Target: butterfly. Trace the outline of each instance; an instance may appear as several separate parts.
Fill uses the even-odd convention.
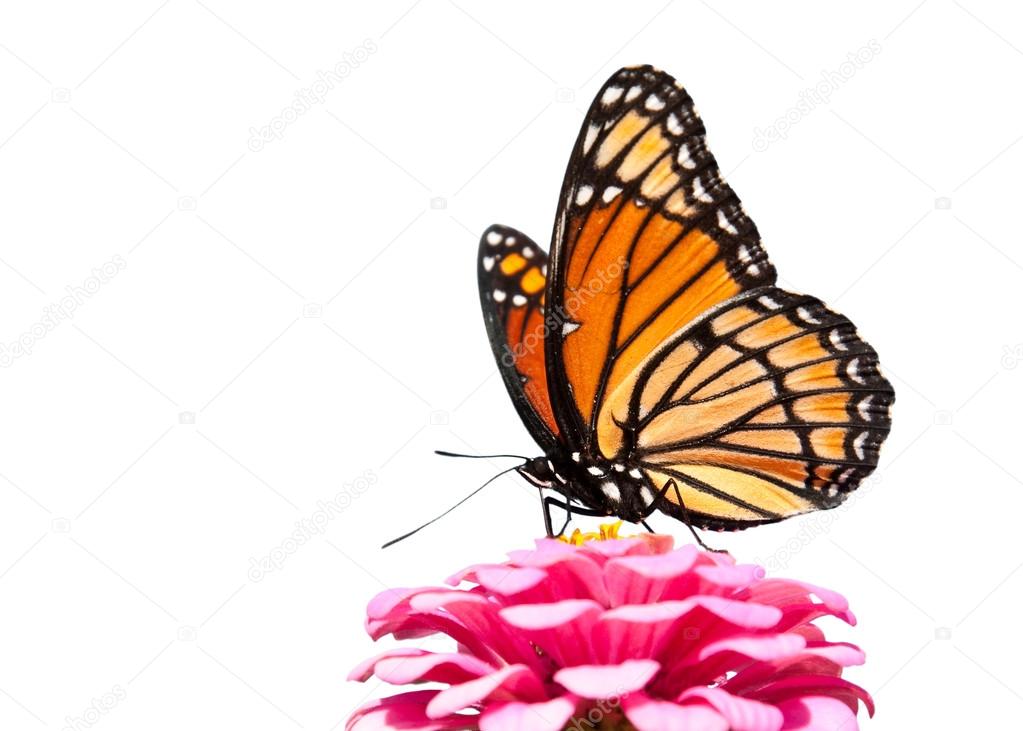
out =
[[[705,128],[688,93],[671,76],[649,66],[622,68],[603,85],[588,111],[566,170],[549,256],[530,238],[509,226],[493,225],[482,234],[478,255],[478,277],[483,317],[499,370],[519,416],[544,453],[515,469],[533,485],[561,494],[543,498],[545,527],[552,536],[551,506],[581,515],[612,516],[640,524],[658,510],[693,527],[732,531],[838,505],[877,467],[879,448],[889,432],[894,389],[879,371],[877,354],[846,317],[827,308],[818,298],[780,289],[757,230],[724,180],[706,143]]]

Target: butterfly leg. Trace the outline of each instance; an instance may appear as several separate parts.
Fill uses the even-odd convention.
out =
[[[688,512],[681,495],[679,487],[674,479],[669,479],[668,481],[650,504],[647,515],[652,514],[659,502],[663,501],[669,489],[674,491],[679,506],[683,515],[683,521],[692,534],[699,546],[708,551],[717,552],[727,552],[721,549],[714,549],[705,544],[691,523],[688,516]]]
[[[603,517],[606,513],[581,506],[573,506],[570,501],[562,501],[552,496],[548,496],[543,499],[543,512],[546,532],[548,537],[558,537],[563,535],[568,526],[574,512],[574,514],[592,517]],[[557,534],[553,533],[550,509],[552,505],[560,508],[566,511],[566,518],[563,525]]]

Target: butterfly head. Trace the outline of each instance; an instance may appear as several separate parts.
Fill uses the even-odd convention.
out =
[[[556,470],[551,462],[545,457],[536,457],[526,461],[516,471],[532,484],[540,488],[552,488],[564,483],[564,479]]]

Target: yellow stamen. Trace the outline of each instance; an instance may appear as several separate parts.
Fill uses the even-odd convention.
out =
[[[576,528],[570,536],[560,535],[557,540],[573,545],[581,545],[587,541],[594,540],[613,540],[629,536],[619,536],[619,531],[623,521],[614,521],[616,522],[602,524],[598,527],[599,532],[583,532]]]

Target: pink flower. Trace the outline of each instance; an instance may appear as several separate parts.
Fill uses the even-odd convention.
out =
[[[387,590],[373,599],[368,607],[367,630],[374,640],[388,634],[405,641],[442,633],[455,641],[457,650],[444,653],[409,647],[389,650],[355,667],[349,679],[365,681],[372,676],[391,684],[432,683],[434,688],[401,693],[363,706],[348,720],[347,731],[390,729],[480,729],[484,731],[547,731],[595,729],[762,731],[817,729],[856,731],[859,701],[873,714],[872,700],[864,690],[841,677],[842,668],[863,663],[863,652],[851,644],[828,642],[813,621],[825,615],[856,623],[844,598],[836,593],[796,581],[764,578],[761,567],[737,564],[729,555],[702,551],[689,544],[673,551],[671,537],[660,535],[618,538],[614,527],[602,530],[611,540],[538,540],[536,549],[512,552],[505,563],[473,565],[447,580],[452,587],[471,581],[473,587]]]

